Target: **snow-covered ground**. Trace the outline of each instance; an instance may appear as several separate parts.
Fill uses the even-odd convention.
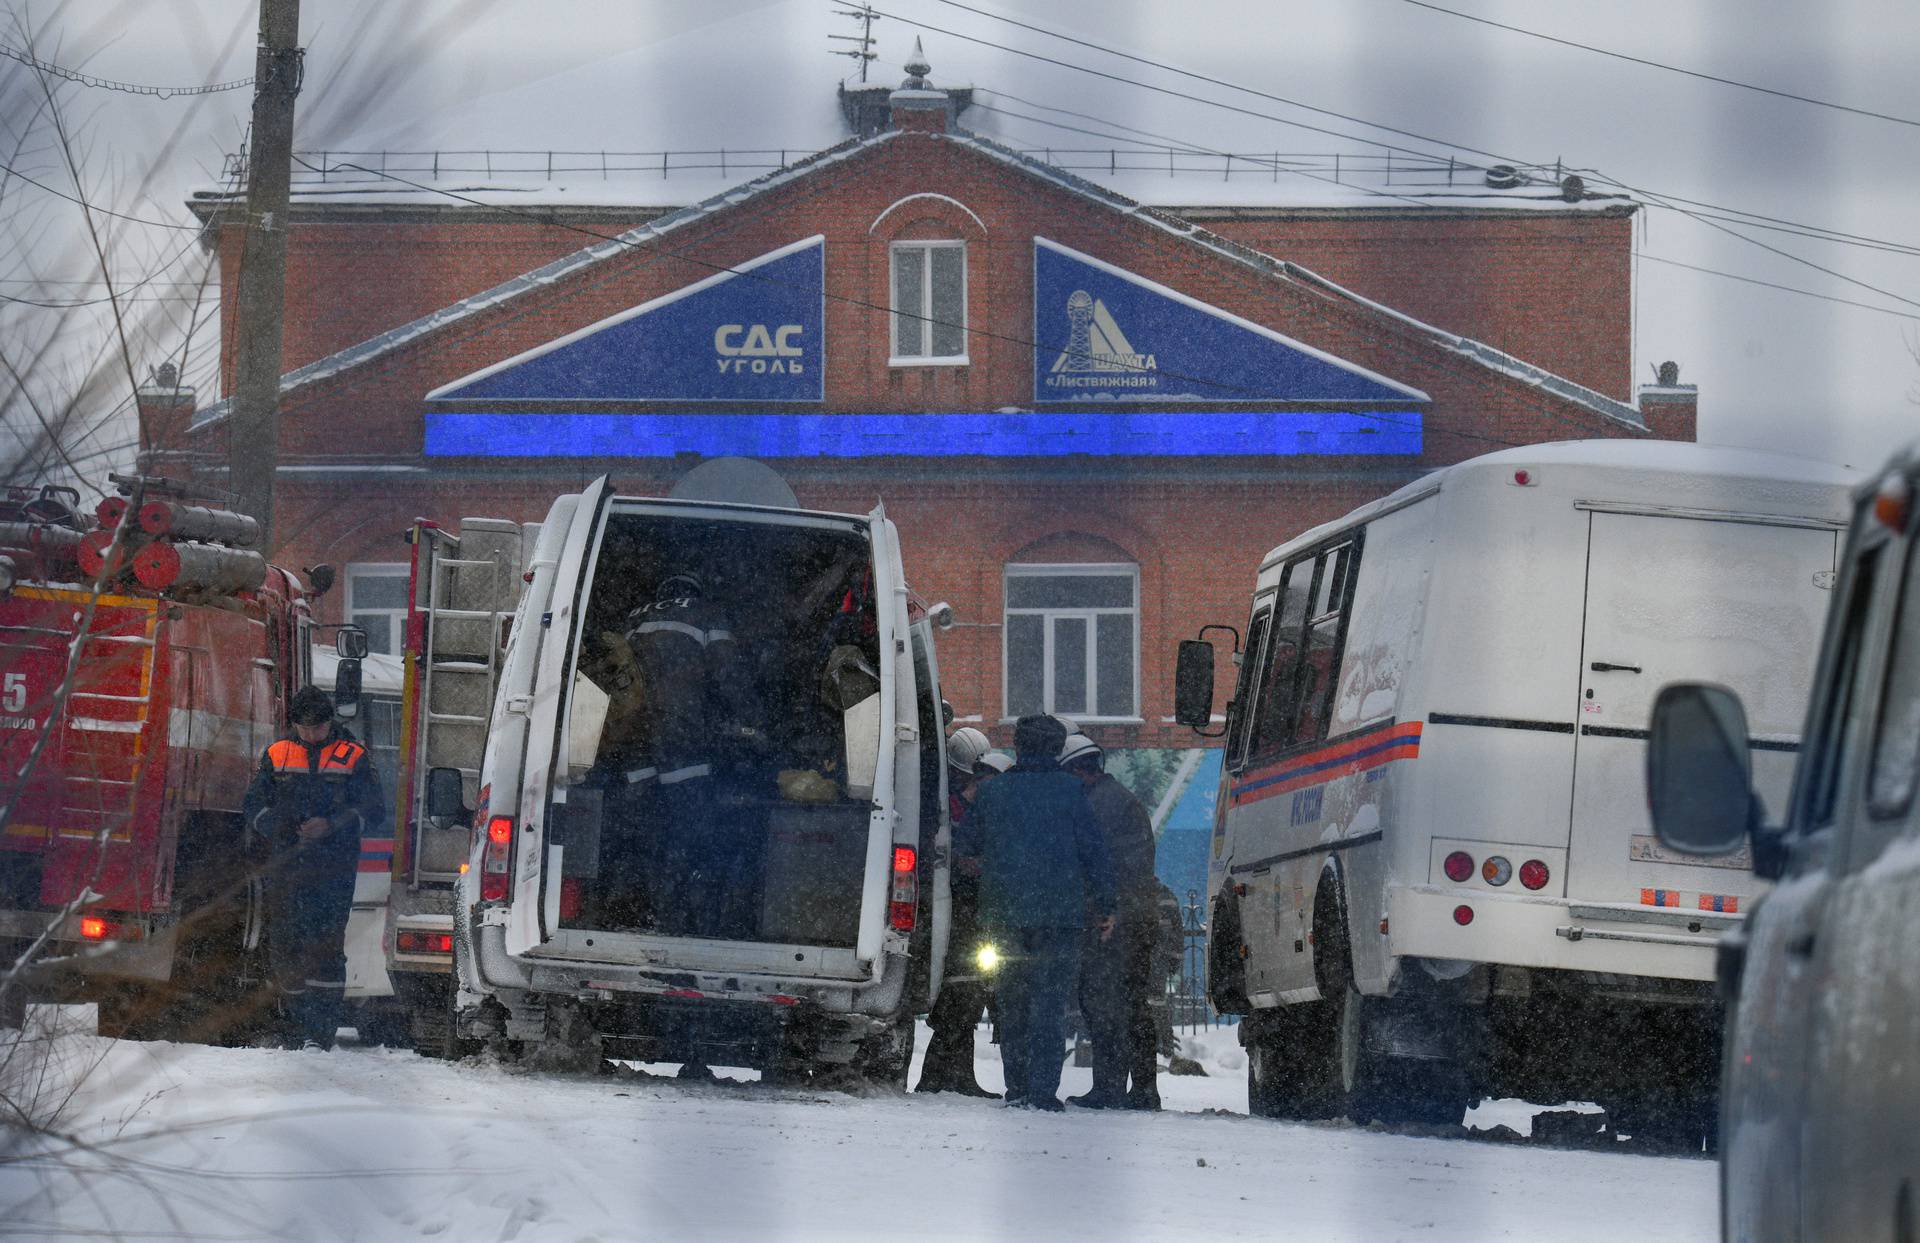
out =
[[[395,1051],[344,1046],[331,1053],[228,1050],[64,1036],[54,1082],[89,1067],[58,1128],[85,1146],[38,1140],[0,1167],[0,1233],[31,1237],[355,1240],[413,1239],[564,1241],[856,1238],[1123,1239],[1496,1240],[1711,1239],[1715,1233],[1714,1165],[1697,1160],[1386,1134],[1340,1125],[1287,1125],[1245,1117],[1244,1070],[1230,1031],[1199,1038],[1209,1077],[1161,1076],[1166,1114],[1009,1113],[998,1102],[944,1097],[854,1096],[738,1082],[694,1085],[636,1070],[598,1076],[530,1075],[476,1062],[446,1064]],[[999,1087],[997,1052],[981,1039],[981,1082]],[[1065,1090],[1086,1090],[1089,1071],[1068,1066]]]

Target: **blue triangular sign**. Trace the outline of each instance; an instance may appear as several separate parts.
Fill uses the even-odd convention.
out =
[[[1164,286],[1038,236],[1034,240],[1034,399],[1037,403],[1071,401],[1340,402],[1392,403],[1399,407],[1428,400],[1427,394]]]
[[[820,402],[824,393],[823,237],[815,236],[760,256],[455,381],[427,394],[431,401],[501,400],[566,402],[645,401]]]

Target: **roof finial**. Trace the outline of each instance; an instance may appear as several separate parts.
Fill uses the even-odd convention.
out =
[[[913,50],[904,67],[909,76],[902,84],[902,89],[917,90],[927,89],[928,85],[927,78],[932,70],[923,48],[920,38],[916,35]]]

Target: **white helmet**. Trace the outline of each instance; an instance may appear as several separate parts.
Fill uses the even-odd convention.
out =
[[[950,734],[946,742],[947,761],[950,767],[964,774],[971,775],[975,766],[991,749],[991,742],[981,730],[971,727],[961,727]]]
[[[1058,761],[1063,767],[1075,761],[1092,757],[1097,759],[1101,754],[1101,749],[1089,738],[1082,734],[1072,733],[1065,739]]]

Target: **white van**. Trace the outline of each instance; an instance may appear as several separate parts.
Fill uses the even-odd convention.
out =
[[[1241,1014],[1254,1113],[1454,1122],[1482,1094],[1601,1102],[1622,1131],[1693,1138],[1710,1134],[1719,1044],[1713,944],[1760,892],[1743,859],[1687,856],[1660,845],[1648,821],[1643,775],[1652,697],[1668,681],[1705,680],[1736,688],[1749,706],[1756,787],[1776,804],[1787,790],[1848,507],[1849,472],[1772,455],[1671,442],[1588,441],[1509,449],[1448,467],[1274,549],[1260,568],[1225,737],[1226,761],[1210,860],[1210,993],[1218,1010]],[[1203,726],[1211,711],[1212,647],[1183,644],[1178,719]]]
[[[910,606],[895,530],[880,508],[863,517],[697,500],[616,497],[604,477],[581,494],[560,497],[542,526],[501,668],[454,921],[455,1040],[499,1039],[552,1053],[757,1067],[789,1075],[830,1067],[904,1084],[914,1017],[937,990],[947,931],[947,836],[940,704],[930,622]],[[699,817],[734,844],[724,926],[709,911],[653,908],[694,900],[691,892],[665,892],[644,873],[658,835],[676,832],[673,807],[634,792],[659,788],[634,732],[649,688],[629,684],[628,619],[671,575],[697,573],[707,605],[723,614],[763,715],[757,720],[714,720],[717,732],[760,739],[754,763],[713,781]]]
[[[1914,1016],[1920,1012],[1920,952],[1913,935],[1920,912],[1920,504],[1919,444],[1898,457],[1859,492],[1816,675],[1793,798],[1757,808],[1749,792],[1748,739],[1740,697],[1724,686],[1685,682],[1663,689],[1654,716],[1647,781],[1657,829],[1674,848],[1744,861],[1776,884],[1746,924],[1720,942],[1720,979],[1729,1010],[1720,1170],[1722,1237],[1732,1243],[1773,1239],[1823,1243],[1920,1238],[1920,1081],[1913,1072]]]

